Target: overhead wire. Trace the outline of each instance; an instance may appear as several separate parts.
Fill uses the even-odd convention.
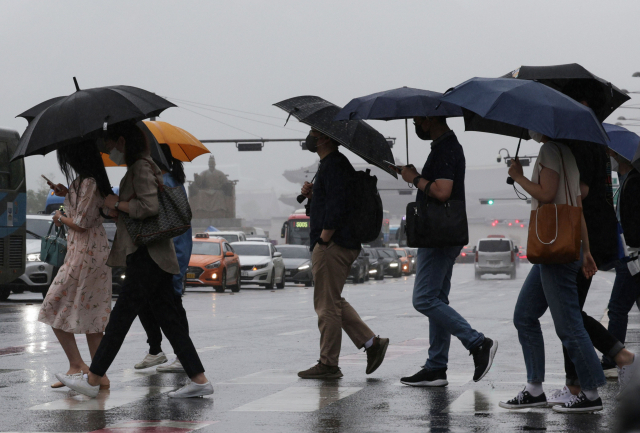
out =
[[[215,108],[222,109],[229,111],[233,111],[258,116],[271,118],[281,120],[283,119],[280,117],[267,115],[256,113],[241,110],[226,108],[228,107],[217,106],[215,105],[181,99],[168,96],[164,96],[165,98],[186,103],[193,104],[202,105]]]
[[[257,135],[236,127],[227,123],[218,120],[213,118],[189,109],[185,107],[178,107],[184,110],[188,111],[206,118],[212,120],[216,122],[240,131],[258,138],[262,139],[263,138]]]

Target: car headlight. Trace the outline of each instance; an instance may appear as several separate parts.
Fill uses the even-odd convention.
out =
[[[265,268],[268,266],[268,263],[266,263],[264,264],[254,265],[251,270],[254,271]]]
[[[415,263],[415,259],[412,259],[411,262],[414,263]]]
[[[373,269],[369,270],[369,273],[372,274],[377,273],[377,269]]]
[[[221,261],[216,261],[216,262],[209,264],[204,267],[207,269],[213,269],[217,268],[221,265]]]
[[[398,263],[390,263],[390,265],[388,266],[393,267],[398,267]]]
[[[304,264],[306,265],[303,265],[297,268],[299,270],[305,270],[309,268],[311,266],[308,264]]]
[[[41,261],[39,253],[33,253],[27,255],[27,261]]]

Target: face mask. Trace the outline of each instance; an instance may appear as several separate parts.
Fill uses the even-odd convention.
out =
[[[109,152],[109,157],[117,166],[121,165],[125,163],[125,154],[121,152],[115,147]]]
[[[415,127],[415,131],[417,136],[422,140],[431,140],[431,136],[430,131],[424,131],[422,128],[421,123],[420,125],[416,124]]]
[[[313,153],[317,153],[318,143],[317,145],[318,139],[318,138],[310,134],[306,137],[305,144],[306,146],[309,151]]]
[[[618,172],[619,170],[619,164],[616,158],[610,156],[611,168],[612,171],[614,171]]]
[[[537,142],[540,143],[542,140],[543,134],[536,132],[532,130],[528,130],[528,132],[531,138],[532,139]]]

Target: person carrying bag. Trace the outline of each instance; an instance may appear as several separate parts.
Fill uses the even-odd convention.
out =
[[[64,263],[67,250],[67,243],[64,226],[55,229],[55,237],[51,234],[54,224],[52,223],[49,228],[47,235],[41,239],[41,247],[40,260],[57,268],[60,268]]]

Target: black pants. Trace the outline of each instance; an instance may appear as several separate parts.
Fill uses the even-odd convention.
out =
[[[595,348],[605,355],[613,359],[625,346],[618,340],[597,320],[589,316],[582,310],[583,322],[586,330]],[[592,280],[592,278],[587,279],[580,269],[577,275],[576,281],[578,290],[579,303],[581,310],[584,306],[586,299]],[[567,385],[579,386],[580,384],[574,365],[568,355],[567,349],[563,346],[564,361]]]
[[[155,352],[161,351],[162,334],[160,326],[153,313],[151,304],[146,302],[140,309],[138,313],[138,317],[147,335],[147,342],[152,350]],[[189,332],[189,327],[186,312],[182,303],[181,296],[173,291],[173,300],[175,305],[181,322],[184,328]]]
[[[103,338],[91,363],[90,371],[96,375],[103,376],[115,358],[132,324],[142,307],[148,303],[150,311],[173,347],[176,354],[188,376],[192,377],[205,371],[199,357],[180,316],[174,300],[174,293],[172,281],[172,275],[162,270],[151,258],[146,247],[140,247],[136,252],[129,255],[126,260],[127,266],[125,273],[125,281],[118,299],[113,309]]]

